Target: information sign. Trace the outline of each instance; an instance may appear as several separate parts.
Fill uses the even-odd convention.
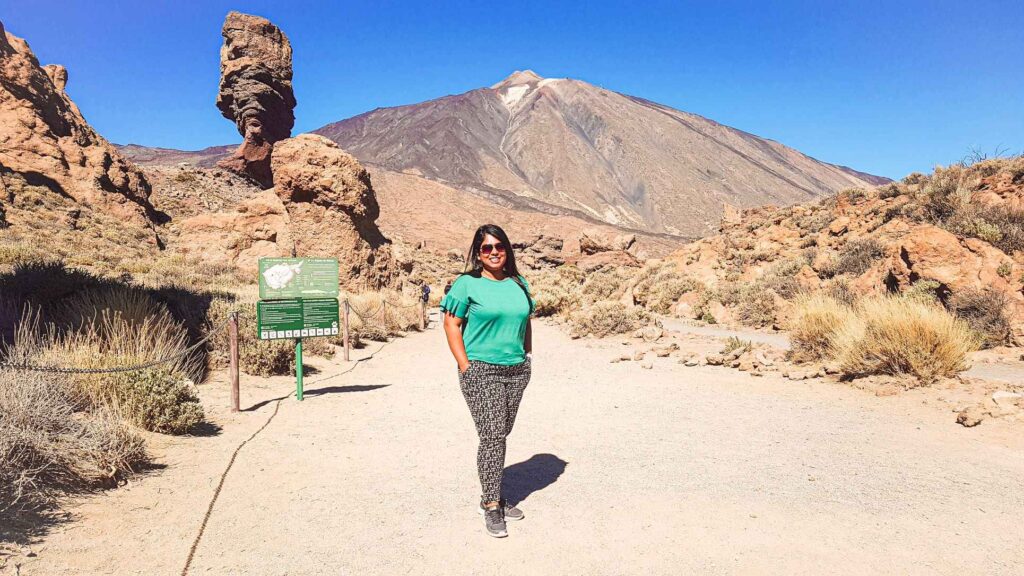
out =
[[[261,299],[314,298],[336,298],[339,294],[339,267],[337,259],[331,258],[259,258],[259,295]]]
[[[330,336],[339,334],[339,307],[338,300],[334,298],[319,298],[315,299],[266,300],[257,302],[257,330],[259,339],[264,340],[287,339]]]

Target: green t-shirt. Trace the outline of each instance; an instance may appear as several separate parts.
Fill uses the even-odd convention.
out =
[[[512,277],[497,281],[482,276],[478,278],[464,274],[458,277],[441,303],[441,309],[463,319],[463,338],[468,358],[472,360],[501,365],[512,365],[525,361],[524,340],[528,319],[534,308],[534,302]],[[524,286],[529,287],[525,279],[519,276]]]

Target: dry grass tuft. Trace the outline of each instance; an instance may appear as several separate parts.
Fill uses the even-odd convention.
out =
[[[885,296],[863,299],[856,308],[856,321],[846,323],[835,337],[835,355],[843,372],[850,376],[862,376],[874,374],[909,375],[916,377],[920,384],[927,385],[942,377],[952,377],[967,367],[967,355],[979,347],[979,339],[965,322],[953,316],[940,306],[904,297]]]
[[[820,292],[804,296],[796,301],[790,323],[790,340],[791,344],[790,359],[796,362],[820,361],[828,357],[834,348],[836,335],[846,326],[856,321],[853,309],[848,305],[824,293]]]

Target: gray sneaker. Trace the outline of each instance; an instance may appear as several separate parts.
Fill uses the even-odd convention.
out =
[[[506,524],[500,507],[483,510],[483,514],[485,523],[485,528],[488,534],[493,537],[500,538],[507,537],[507,533]]]
[[[509,504],[503,499],[499,501],[500,503],[500,507],[503,511],[504,519],[508,521],[515,521],[522,520],[525,516],[521,510],[514,506]],[[482,502],[477,509],[480,514],[484,514],[484,508]]]

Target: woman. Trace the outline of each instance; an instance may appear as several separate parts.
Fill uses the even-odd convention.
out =
[[[458,365],[460,386],[473,418],[480,440],[477,455],[478,472],[483,492],[480,505],[487,533],[495,537],[507,537],[505,520],[520,520],[525,516],[519,509],[506,503],[500,492],[504,466],[506,438],[512,429],[518,408],[531,374],[531,332],[530,319],[534,306],[526,280],[518,273],[511,245],[505,232],[495,224],[485,224],[475,231],[467,263],[473,268],[457,277],[441,304],[447,341]]]

